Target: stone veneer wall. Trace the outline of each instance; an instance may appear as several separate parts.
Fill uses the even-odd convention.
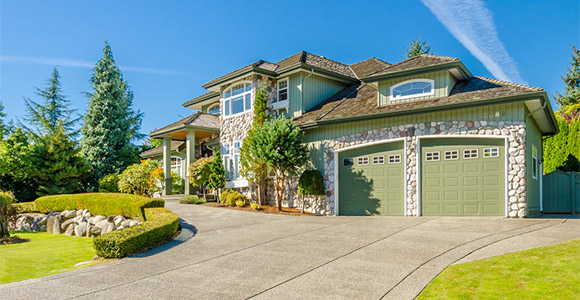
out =
[[[418,212],[417,181],[416,167],[417,151],[416,147],[417,141],[417,136],[432,135],[465,135],[466,137],[482,135],[507,136],[509,141],[508,156],[508,192],[509,198],[508,217],[525,217],[527,213],[525,166],[525,144],[526,126],[524,122],[516,121],[455,121],[451,122],[436,122],[408,124],[376,129],[323,141],[325,151],[324,156],[325,162],[324,166],[325,170],[324,178],[327,191],[326,207],[320,213],[334,214],[334,187],[335,183],[334,154],[333,150],[337,150],[345,147],[398,138],[405,138],[407,143],[407,193],[407,216],[417,216]]]

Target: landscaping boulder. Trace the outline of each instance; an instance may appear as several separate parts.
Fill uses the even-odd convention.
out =
[[[108,216],[107,219],[108,222],[114,222],[114,220],[115,216]]]
[[[94,216],[93,219],[92,224],[95,225],[101,221],[106,219],[106,217],[101,215],[96,215],[98,216]]]
[[[86,222],[82,222],[80,223],[74,227],[75,235],[79,237],[82,237],[86,235],[88,227],[88,223]]]
[[[61,228],[62,216],[58,215],[59,216],[55,216],[53,226],[52,233],[55,234],[61,234]]]
[[[130,227],[130,225],[132,221],[133,220],[125,220],[121,222],[121,226],[125,228],[128,227]]]
[[[91,226],[89,229],[91,236],[98,236],[100,235],[102,231],[101,228],[100,228],[96,226]]]
[[[35,218],[35,222],[40,226],[48,224],[47,223],[48,216],[46,215],[40,215]]]
[[[110,222],[106,222],[108,223],[103,227],[105,228],[102,228],[101,234],[105,234],[111,232],[112,230],[113,232],[115,228],[114,223]]]
[[[83,212],[82,210],[77,210],[76,213],[77,218],[78,216],[82,216]]]
[[[75,224],[73,223],[69,225],[64,234],[68,236],[73,236],[74,234]]]
[[[46,232],[47,230],[47,225],[41,225],[39,229],[40,232]]]
[[[114,223],[116,227],[120,226],[123,221],[125,221],[125,218],[124,217],[119,215],[114,218]]]
[[[108,220],[103,220],[99,221],[99,222],[95,224],[95,226],[101,229],[101,230],[105,228],[105,227],[109,222],[106,221]]]
[[[61,225],[61,229],[63,230],[66,230],[69,226],[70,225],[74,223],[74,219],[67,219],[69,220],[65,220]]]
[[[47,222],[46,226],[48,234],[49,233],[53,233],[53,229],[55,220],[55,216],[53,215],[49,215],[48,219],[47,217]]]
[[[67,219],[74,218],[76,215],[76,210],[73,210],[69,211],[64,215],[65,219]]]

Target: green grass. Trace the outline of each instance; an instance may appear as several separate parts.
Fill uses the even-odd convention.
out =
[[[23,239],[29,239],[30,241],[21,243],[6,245],[0,245],[0,284],[1,284],[55,274],[82,268],[96,263],[85,264],[77,267],[73,265],[82,262],[90,261],[95,255],[92,238],[73,237],[62,235],[55,235],[47,233],[19,232],[11,232],[12,236],[16,235]]]
[[[499,256],[479,261],[451,266],[445,270],[430,283],[417,299],[580,299],[580,239],[562,243]]]

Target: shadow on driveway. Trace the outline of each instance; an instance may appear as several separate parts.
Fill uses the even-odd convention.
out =
[[[152,256],[170,249],[185,242],[196,235],[197,231],[196,227],[186,222],[180,218],[179,223],[181,228],[181,232],[178,237],[158,247],[142,253],[132,256],[133,257],[140,258]]]

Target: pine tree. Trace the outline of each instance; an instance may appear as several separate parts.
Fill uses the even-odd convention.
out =
[[[60,74],[55,66],[52,73],[47,80],[48,86],[45,90],[37,88],[36,94],[44,100],[41,104],[28,98],[24,98],[27,111],[27,115],[25,119],[29,126],[21,125],[29,133],[38,138],[47,134],[55,134],[59,126],[63,126],[65,133],[74,135],[73,127],[80,120],[73,117],[75,110],[70,109],[70,102],[62,93],[60,85]]]
[[[562,78],[562,80],[565,85],[565,92],[562,96],[558,91],[553,98],[560,107],[559,110],[563,117],[569,122],[571,118],[578,119],[580,111],[580,50],[576,49],[574,45],[571,45],[572,51],[570,65],[567,69],[567,71]]]
[[[429,44],[420,40],[413,40],[413,41],[409,43],[410,47],[404,51],[406,51],[405,57],[407,58],[411,58],[422,54],[433,54],[433,53]]]
[[[93,93],[86,93],[89,97],[89,107],[85,117],[85,122],[82,128],[81,153],[94,168],[96,180],[108,174],[120,173],[128,166],[139,161],[137,149],[132,145],[131,141],[142,136],[137,132],[140,128],[143,114],[132,110],[133,95],[116,64],[109,44],[105,42],[103,53],[103,58],[99,60],[93,71],[91,79]]]
[[[219,197],[219,192],[225,185],[226,180],[225,175],[225,171],[222,158],[221,157],[221,153],[219,150],[214,154],[214,158],[210,164],[210,173],[207,185],[210,188],[212,188],[218,191],[218,199]]]
[[[4,136],[6,132],[6,126],[4,122],[4,117],[5,119],[6,115],[3,111],[4,111],[4,107],[1,101],[0,102],[0,140],[3,140]]]

